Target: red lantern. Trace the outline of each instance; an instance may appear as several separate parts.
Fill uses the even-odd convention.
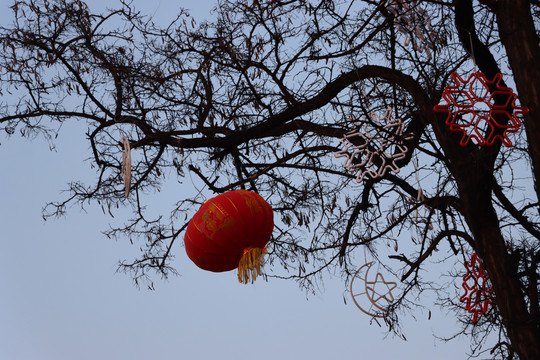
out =
[[[274,224],[272,208],[259,194],[244,190],[237,190],[224,193],[205,202],[188,224],[184,239],[187,255],[197,266],[205,270],[217,272],[229,271],[238,267],[238,278],[241,283],[253,282],[260,273],[261,260],[266,251],[265,246],[270,240]]]

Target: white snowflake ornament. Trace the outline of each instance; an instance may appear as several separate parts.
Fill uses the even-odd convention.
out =
[[[403,134],[404,130],[404,125],[400,118],[391,120],[392,109],[390,106],[381,117],[374,113],[370,113],[359,122],[353,122],[357,128],[346,133],[341,141],[344,148],[334,154],[336,158],[342,157],[346,158],[344,166],[349,172],[357,173],[356,181],[361,182],[367,177],[374,179],[382,177],[390,170],[399,174],[399,168],[395,162],[405,158],[408,149],[402,142],[413,138],[411,134]]]

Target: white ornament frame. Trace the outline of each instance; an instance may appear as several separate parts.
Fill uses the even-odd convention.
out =
[[[386,317],[388,314],[388,306],[394,302],[394,297],[391,292],[397,287],[397,282],[387,282],[379,271],[378,271],[373,281],[368,279],[369,272],[374,263],[373,260],[372,262],[368,262],[360,267],[353,276],[350,283],[350,292],[354,303],[364,313],[373,317]],[[383,284],[386,288],[386,293],[381,293],[376,289],[377,284]],[[357,292],[354,291],[355,279],[359,279],[362,281],[358,286],[361,291]],[[361,304],[361,299],[364,298],[371,304],[367,308]],[[362,270],[367,267],[367,269],[363,277],[360,277]],[[383,300],[386,304],[380,304]]]
[[[397,119],[390,120],[393,108],[389,107],[385,112],[382,117],[372,112],[360,122],[353,122],[357,128],[346,133],[341,141],[344,149],[334,153],[335,158],[346,157],[344,167],[350,172],[357,173],[356,181],[360,183],[367,177],[374,179],[383,177],[389,170],[399,174],[399,168],[395,162],[405,158],[408,148],[403,143],[403,141],[412,139],[412,134],[404,134],[405,127],[401,119]],[[376,159],[378,159],[379,165],[374,164]],[[370,131],[371,127],[375,131]]]

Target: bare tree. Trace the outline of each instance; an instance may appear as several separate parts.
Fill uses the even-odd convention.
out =
[[[454,306],[465,333],[477,336],[479,352],[486,333],[497,332],[501,341],[491,350],[491,357],[540,359],[539,275],[540,249],[539,200],[540,158],[540,81],[538,27],[540,3],[535,0],[428,0],[420,1],[288,0],[218,0],[214,20],[199,23],[182,9],[172,23],[160,27],[123,1],[119,9],[96,14],[81,0],[24,0],[13,2],[13,24],[0,28],[1,103],[0,129],[27,137],[42,134],[52,143],[63,122],[85,120],[92,161],[97,170],[95,183],[70,182],[70,197],[46,207],[44,217],[64,215],[67,204],[96,202],[105,207],[133,206],[133,218],[105,235],[139,242],[141,257],[119,265],[137,281],[150,280],[153,272],[166,276],[177,271],[169,265],[173,254],[181,248],[181,237],[190,217],[208,196],[241,187],[259,192],[272,205],[277,218],[270,249],[266,276],[297,280],[302,288],[314,289],[325,271],[340,272],[348,282],[357,265],[354,257],[367,251],[402,280],[403,293],[391,306],[385,320],[391,330],[399,332],[397,312],[415,309],[417,296],[425,290],[435,290],[443,306]],[[462,130],[468,119],[449,129],[446,114],[433,108],[444,103],[443,90],[454,83],[453,71],[465,78],[477,70],[485,75],[483,102],[504,109],[492,115],[497,126],[477,126],[472,134]],[[427,281],[422,273],[439,261],[461,269],[474,251],[480,256],[493,288],[493,307],[474,324],[459,301],[460,290],[448,285],[460,281],[457,272],[438,282]],[[178,201],[171,213],[153,219],[146,214],[141,195],[185,176],[188,171],[205,183],[205,192]],[[122,176],[123,154],[129,146],[131,157],[128,197]],[[508,92],[505,87],[515,88],[519,101]],[[390,242],[393,252],[383,252]],[[482,137],[491,145],[480,146]],[[521,118],[523,127],[513,127]]]

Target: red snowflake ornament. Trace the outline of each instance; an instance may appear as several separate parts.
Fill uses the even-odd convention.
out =
[[[456,85],[445,87],[442,97],[446,103],[434,106],[434,111],[447,114],[446,123],[451,131],[463,133],[460,143],[464,148],[472,138],[481,146],[486,145],[492,146],[498,137],[506,147],[513,145],[506,134],[515,132],[519,129],[521,122],[517,115],[528,114],[529,108],[516,106],[517,96],[511,88],[501,86],[502,74],[497,73],[492,81],[488,81],[482,71],[471,74],[467,80],[463,80],[455,71],[451,76]],[[494,98],[506,96],[506,102],[500,105],[495,104]],[[493,86],[496,88],[491,94],[489,88]],[[507,120],[499,122],[499,116]],[[502,133],[495,130],[502,129]],[[509,112],[510,107],[513,111]]]
[[[493,291],[492,287],[488,285],[489,279],[487,272],[484,271],[482,264],[477,254],[475,252],[471,258],[471,262],[464,262],[467,272],[463,277],[463,284],[462,286],[466,293],[460,297],[460,301],[465,303],[466,308],[468,312],[473,314],[473,323],[477,322],[479,315],[485,314],[492,303],[492,297]]]

